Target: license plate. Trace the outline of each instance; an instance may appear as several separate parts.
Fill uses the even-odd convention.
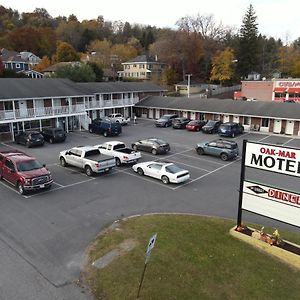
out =
[[[45,184],[41,184],[40,187],[40,188],[44,188],[45,186]]]

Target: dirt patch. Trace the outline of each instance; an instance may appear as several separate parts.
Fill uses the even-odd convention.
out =
[[[121,256],[135,248],[135,247],[137,244],[137,242],[135,240],[131,239],[127,239],[117,246],[116,249],[114,249],[110,251],[103,256],[92,263],[93,266],[99,269],[101,269],[105,267],[110,263],[116,258]]]

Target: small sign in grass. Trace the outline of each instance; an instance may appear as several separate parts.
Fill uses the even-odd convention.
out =
[[[140,299],[241,299],[299,299],[300,291],[300,272],[292,268],[278,260],[233,237],[229,233],[229,229],[235,225],[235,221],[214,218],[180,215],[148,215],[120,221],[117,225],[101,234],[90,247],[88,253],[88,263],[83,273],[83,279],[89,286],[96,299],[107,299],[111,300],[128,299],[136,299],[137,291],[145,258],[145,246],[148,242],[150,236],[157,232],[159,238],[156,242],[155,249],[151,255],[151,263],[148,265],[140,295]],[[119,253],[106,267],[99,269],[91,264],[120,246],[126,240],[135,240],[135,247]],[[296,243],[300,243],[300,234],[292,233],[286,233],[281,230],[282,236]]]

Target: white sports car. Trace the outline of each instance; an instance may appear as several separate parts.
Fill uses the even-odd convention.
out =
[[[180,183],[188,180],[190,177],[189,171],[183,169],[176,165],[172,163],[161,162],[157,161],[150,161],[146,162],[138,163],[132,166],[133,170],[139,174],[140,175],[144,175],[159,179],[165,184],[172,183]]]

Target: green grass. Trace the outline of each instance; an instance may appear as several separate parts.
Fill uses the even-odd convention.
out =
[[[89,255],[89,264],[83,274],[84,279],[90,287],[96,299],[136,299],[139,282],[144,265],[145,253],[149,239],[154,233],[158,234],[155,247],[152,251],[150,262],[148,263],[141,292],[140,299],[181,299],[193,300],[202,299],[290,299],[300,299],[300,272],[291,268],[280,261],[229,235],[229,229],[236,225],[233,221],[215,218],[178,215],[153,215],[133,218],[120,222],[118,228],[99,236],[90,248]],[[130,238],[137,242],[137,246],[132,250],[117,258],[106,267],[99,270],[91,266],[91,263],[116,247],[123,241]],[[300,243],[300,235],[280,231],[281,237],[286,238],[296,243]]]

